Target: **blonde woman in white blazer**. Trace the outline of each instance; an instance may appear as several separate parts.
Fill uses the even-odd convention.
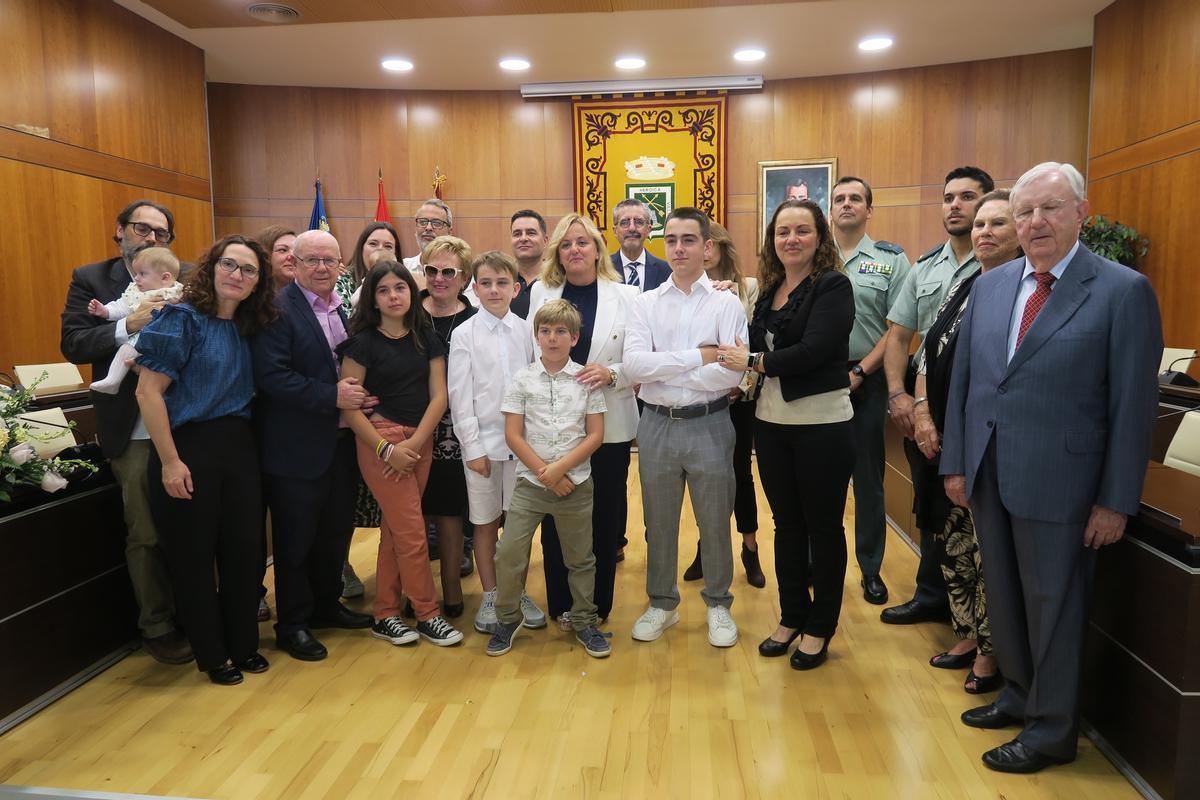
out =
[[[742,383],[731,392],[730,418],[735,430],[735,442],[732,466],[736,484],[734,514],[737,530],[742,536],[741,558],[750,586],[764,588],[767,581],[760,565],[757,542],[758,516],[751,462],[752,458],[757,372],[747,372]],[[715,246],[704,264],[710,281],[729,281],[743,303],[749,324],[759,294],[757,278],[743,276],[737,251],[727,230],[719,223],[711,222],[711,236]],[[684,574],[684,580],[699,580],[704,576],[699,546],[695,558]]]
[[[566,215],[556,226],[544,253],[540,278],[531,288],[528,320],[533,321],[537,311],[545,302],[563,297],[579,307],[584,323],[579,345],[572,351],[572,359],[586,366],[577,379],[603,391],[606,404],[603,445],[590,457],[594,490],[593,513],[593,551],[596,561],[594,600],[602,623],[609,616],[613,603],[618,541],[624,534],[628,510],[627,485],[631,443],[637,431],[638,411],[633,389],[624,376],[622,366],[626,320],[630,303],[638,295],[638,288],[622,284],[608,257],[604,238],[590,219],[575,213]],[[561,621],[572,605],[554,521],[549,516],[542,523],[543,561],[550,614]]]

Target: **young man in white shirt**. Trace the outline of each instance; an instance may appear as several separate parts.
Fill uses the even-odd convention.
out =
[[[633,639],[652,642],[679,619],[677,573],[679,521],[686,483],[699,529],[705,581],[701,594],[707,607],[708,639],[714,647],[729,647],[737,642],[737,627],[728,611],[733,599],[729,590],[733,572],[730,520],[736,488],[730,468],[735,437],[728,413],[728,393],[743,377],[717,363],[717,345],[745,342],[748,338],[746,317],[736,293],[716,291],[705,274],[704,261],[713,248],[708,217],[693,207],[676,208],[667,219],[664,238],[672,275],[658,287],[637,297],[626,332],[624,369],[630,380],[641,384],[640,395],[645,404],[638,427],[639,467],[647,532],[647,590],[651,605],[633,626]]]
[[[470,521],[474,527],[473,541],[484,597],[474,622],[477,631],[490,633],[495,623],[496,574],[494,562],[501,516],[508,508],[516,481],[516,458],[506,443],[501,403],[514,375],[533,361],[533,339],[530,325],[511,311],[511,303],[518,290],[516,265],[511,257],[498,251],[489,251],[473,259],[472,269],[483,310],[456,328],[450,347],[448,382],[452,420],[461,448],[465,473]],[[532,601],[522,595],[522,609],[532,607]],[[527,627],[543,627],[539,625],[527,621]]]

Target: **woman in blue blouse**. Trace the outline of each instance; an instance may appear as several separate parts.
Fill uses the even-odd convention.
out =
[[[198,666],[215,683],[228,686],[243,682],[243,672],[264,672],[270,665],[259,652],[256,613],[262,552],[260,475],[249,417],[254,386],[247,337],[259,331],[275,314],[270,260],[260,243],[235,234],[218,241],[202,258],[186,282],[182,303],[165,307],[142,332],[137,362],[141,368],[137,396],[142,416],[154,446],[148,467],[150,508],[168,561],[180,620],[189,638]],[[215,562],[220,581],[213,580]]]

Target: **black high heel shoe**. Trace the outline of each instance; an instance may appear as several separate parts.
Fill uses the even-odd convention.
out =
[[[833,637],[832,634],[826,638],[821,649],[817,654],[807,654],[798,649],[793,652],[790,659],[790,664],[793,669],[804,671],[813,669],[819,666],[827,660],[829,646]]]
[[[761,656],[769,658],[782,656],[786,654],[791,644],[802,632],[799,627],[792,632],[787,640],[782,642],[769,637],[762,641],[758,647],[758,651]]]
[[[969,694],[980,694],[993,692],[998,690],[1002,685],[1004,680],[1002,675],[998,671],[992,675],[984,676],[979,676],[971,668],[964,682],[964,691]]]
[[[930,659],[929,664],[936,668],[952,670],[960,669],[970,667],[974,662],[977,652],[977,648],[972,648],[971,650],[957,654],[952,654],[947,651],[934,656]]]

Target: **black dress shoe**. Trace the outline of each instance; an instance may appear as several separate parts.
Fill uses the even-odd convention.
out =
[[[746,571],[748,583],[755,588],[764,588],[766,584],[766,579],[761,568],[759,558],[759,554],[757,550],[749,550],[743,542],[741,553],[741,560]],[[699,553],[696,558],[699,560]]]
[[[881,621],[888,624],[904,625],[925,622],[936,622],[947,621],[949,617],[948,609],[931,607],[920,603],[914,599],[902,604],[885,609],[881,613]]]
[[[983,729],[999,729],[1011,726],[1019,726],[1023,724],[1023,720],[1000,710],[995,704],[991,703],[964,711],[961,715],[961,721],[968,726]]]
[[[172,631],[164,635],[152,638],[142,638],[142,644],[145,650],[158,662],[170,665],[180,665],[190,663],[194,658],[190,645],[187,639],[177,631]]]
[[[786,654],[791,644],[797,637],[801,635],[801,629],[797,628],[792,632],[787,640],[782,642],[769,637],[761,642],[757,650],[761,656],[770,658],[782,656]]]
[[[326,629],[330,628],[349,629],[361,629],[370,628],[374,622],[372,615],[359,613],[346,608],[338,603],[336,609],[332,609],[327,613],[315,616],[309,622],[310,629]]]
[[[1037,772],[1049,766],[1069,763],[1073,758],[1056,758],[1038,752],[1026,746],[1017,739],[983,753],[982,762],[989,768],[995,771],[1008,773],[1027,774]]]
[[[684,581],[695,581],[703,578],[703,571],[701,555],[699,548],[693,561],[687,568],[683,574]]]
[[[287,652],[294,658],[305,661],[318,661],[327,658],[327,650],[308,630],[302,630],[291,634],[277,635],[277,647]]]
[[[1004,681],[1003,676],[998,672],[992,674],[987,676],[978,676],[972,668],[969,672],[964,682],[964,691],[970,694],[980,694],[989,693],[1000,689]]]
[[[226,664],[215,669],[208,670],[207,673],[211,682],[219,685],[230,686],[241,684],[244,679],[242,672],[236,667],[231,664]]]
[[[931,666],[941,669],[955,670],[970,667],[974,662],[977,653],[977,649],[973,648],[971,650],[958,654],[952,654],[948,652],[943,652],[931,658],[929,662]]]
[[[827,660],[828,650],[832,636],[826,637],[821,649],[818,653],[814,654],[805,653],[798,649],[793,652],[790,659],[790,664],[793,669],[802,671],[814,669],[819,666]]]
[[[887,602],[889,596],[888,589],[878,574],[873,574],[869,575],[864,575],[860,582],[863,592],[864,599],[869,603],[876,605],[881,605]]]
[[[267,659],[259,653],[256,652],[245,659],[235,662],[234,666],[243,672],[247,672],[257,674],[266,672],[269,668],[269,663]]]

